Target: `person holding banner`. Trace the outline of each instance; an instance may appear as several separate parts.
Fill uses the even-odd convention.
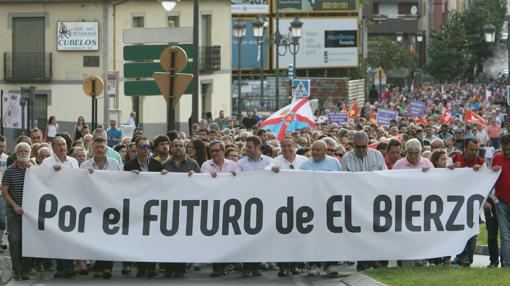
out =
[[[225,159],[225,144],[221,141],[214,140],[210,144],[210,150],[212,159],[209,160],[204,163],[201,168],[201,173],[210,173],[213,178],[217,177],[217,173],[230,173],[235,176],[237,167],[235,162],[227,159]],[[222,276],[227,275],[227,271],[225,269],[228,264],[222,263],[213,263],[211,277],[218,277]]]
[[[2,179],[2,184],[1,191],[8,205],[7,216],[9,250],[11,258],[12,266],[14,273],[14,280],[29,280],[28,274],[31,265],[32,259],[27,257],[22,257],[22,216],[23,212],[22,203],[25,175],[26,169],[30,167],[32,163],[30,159],[31,147],[28,143],[23,142],[16,145],[15,150],[17,158],[15,162],[5,170]]]
[[[262,140],[257,136],[250,136],[246,138],[245,152],[248,154],[237,162],[237,172],[259,171],[263,170],[270,164],[272,159],[266,156],[261,153]],[[242,273],[243,277],[256,276],[260,276],[262,275],[258,269],[261,263],[244,263]]]
[[[124,171],[130,171],[138,175],[141,172],[162,172],[162,166],[160,162],[150,157],[150,151],[151,143],[147,137],[141,136],[135,140],[136,152],[136,157],[127,162],[124,166]],[[149,278],[153,278],[157,275],[156,268],[156,263],[144,263],[140,262],[136,263],[137,271],[136,277],[139,278],[145,277]],[[122,273],[130,274],[130,268],[129,263],[124,263]]]
[[[172,143],[172,154],[171,159],[162,165],[162,174],[164,175],[170,172],[175,172],[186,173],[190,176],[194,173],[200,173],[200,169],[198,163],[194,160],[187,156],[184,141],[180,139],[174,139]],[[163,263],[159,265],[165,269],[164,277],[170,277],[175,276],[176,278],[180,278],[184,277],[185,273],[185,263]]]
[[[67,155],[67,144],[65,139],[60,136],[56,136],[53,140],[53,150],[54,154],[48,158],[44,159],[42,165],[47,167],[52,168],[57,172],[63,168],[79,168],[78,161],[74,158]],[[55,278],[70,278],[75,275],[73,268],[74,268],[74,260],[57,259],[57,271],[55,274]]]
[[[368,148],[368,136],[366,132],[362,131],[356,131],[353,136],[354,150],[349,151],[343,158],[344,164],[344,170],[352,172],[374,171],[383,170],[387,170],[384,157],[379,151],[372,149]]]
[[[282,150],[282,154],[273,159],[269,165],[266,169],[270,169],[274,172],[278,173],[281,169],[286,170],[300,169],[301,165],[308,159],[304,156],[296,154],[296,145],[295,140],[291,135],[286,135],[281,139],[280,143]]]
[[[492,161],[493,170],[497,169],[501,169],[501,174],[495,186],[497,200],[499,201],[495,204],[498,223],[501,235],[501,255],[503,258],[502,267],[510,267],[510,134],[506,134],[501,136],[499,141],[501,145],[502,153],[496,154]]]
[[[108,147],[105,139],[101,137],[94,138],[92,149],[93,157],[81,164],[80,168],[88,170],[91,174],[96,170],[120,171],[121,167],[115,159],[106,157],[106,152]],[[113,261],[96,261],[96,273],[93,277],[101,277],[104,279],[110,279],[112,276]]]

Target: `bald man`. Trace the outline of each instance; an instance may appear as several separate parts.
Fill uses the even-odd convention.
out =
[[[327,151],[327,144],[323,141],[317,141],[312,144],[311,152],[312,150],[312,157],[308,159],[301,165],[300,169],[303,170],[329,171],[341,171],[341,167],[340,163],[336,158],[326,155]]]

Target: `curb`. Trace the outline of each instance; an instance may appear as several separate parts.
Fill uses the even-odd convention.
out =
[[[354,274],[344,278],[340,279],[340,283],[347,286],[387,286],[387,285],[369,277],[361,273],[356,273]]]

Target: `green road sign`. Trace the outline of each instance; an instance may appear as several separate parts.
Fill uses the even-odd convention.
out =
[[[124,83],[124,94],[127,96],[151,96],[162,95],[153,77],[154,72],[164,72],[159,62],[161,53],[164,49],[169,47],[169,45],[131,45],[123,47],[123,57],[126,62],[124,65],[124,76],[126,80]],[[184,49],[190,60],[192,57],[192,44],[182,44],[178,46]],[[192,62],[188,62],[187,66],[180,72],[184,73],[192,73]],[[189,85],[184,94],[192,94],[192,85]],[[144,78],[144,80],[136,80],[136,78]]]

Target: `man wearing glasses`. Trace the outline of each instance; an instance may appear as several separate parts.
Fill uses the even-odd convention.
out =
[[[353,145],[354,149],[348,152],[343,158],[345,171],[356,172],[384,170],[388,170],[387,169],[383,155],[377,150],[368,148],[368,136],[364,131],[359,131],[354,133],[353,138]]]
[[[212,177],[216,178],[218,173],[230,173],[235,176],[236,174],[237,164],[233,161],[225,159],[225,146],[223,142],[215,140],[211,142],[210,146],[210,150],[212,159],[205,161],[201,168],[201,173],[210,173]],[[224,263],[213,263],[212,267],[213,271],[210,276],[213,277],[219,277],[227,274],[225,267],[228,266]]]
[[[138,175],[141,172],[162,172],[162,166],[160,162],[150,157],[150,149],[151,145],[149,139],[142,136],[137,138],[135,142],[136,150],[136,158],[129,161],[124,165],[124,171],[130,171]],[[147,278],[153,278],[157,275],[156,268],[156,263],[140,263],[136,263],[137,271],[136,277],[140,278],[147,276]]]

